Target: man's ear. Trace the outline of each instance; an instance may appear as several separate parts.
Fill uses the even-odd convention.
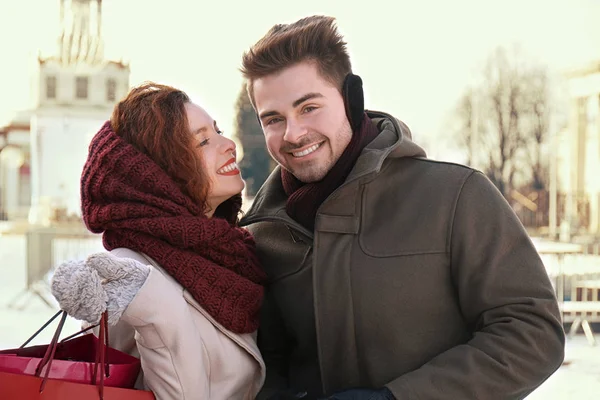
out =
[[[364,114],[364,96],[362,82],[360,76],[349,73],[344,80],[342,88],[342,93],[347,117],[354,133],[360,128]]]

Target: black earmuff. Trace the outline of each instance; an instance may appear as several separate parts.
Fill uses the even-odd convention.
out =
[[[349,73],[344,80],[342,90],[342,94],[346,110],[346,114],[352,128],[353,132],[356,132],[360,128],[364,115],[365,110],[364,107],[364,95],[362,81],[360,76]]]

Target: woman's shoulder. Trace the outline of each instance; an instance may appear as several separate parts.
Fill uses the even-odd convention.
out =
[[[122,248],[116,248],[110,251],[111,254],[119,258],[128,258],[133,259],[144,264],[151,264],[146,256],[141,253],[128,248],[120,247]]]
[[[110,253],[115,256],[121,258],[128,258],[133,259],[137,261],[146,265],[150,265],[155,271],[160,273],[170,284],[174,285],[183,290],[183,288],[170,274],[166,272],[160,264],[149,256],[143,253],[127,248],[116,248],[110,251]]]

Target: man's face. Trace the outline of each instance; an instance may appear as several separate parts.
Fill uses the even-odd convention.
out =
[[[269,152],[276,161],[301,181],[307,183],[322,180],[339,158],[351,140],[352,132],[345,110],[343,99],[338,89],[331,83],[321,77],[315,64],[311,62],[301,62],[278,73],[254,80],[254,100],[257,112],[260,118]]]

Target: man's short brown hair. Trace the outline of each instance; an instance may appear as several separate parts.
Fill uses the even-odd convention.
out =
[[[342,36],[338,31],[333,17],[321,16],[310,16],[289,24],[278,24],[274,26],[253,46],[243,55],[241,72],[248,81],[248,93],[254,105],[253,88],[253,82],[257,79],[279,72],[286,68],[304,61],[311,61],[315,63],[321,76],[341,90],[346,75],[351,72],[351,65],[345,42]]]

